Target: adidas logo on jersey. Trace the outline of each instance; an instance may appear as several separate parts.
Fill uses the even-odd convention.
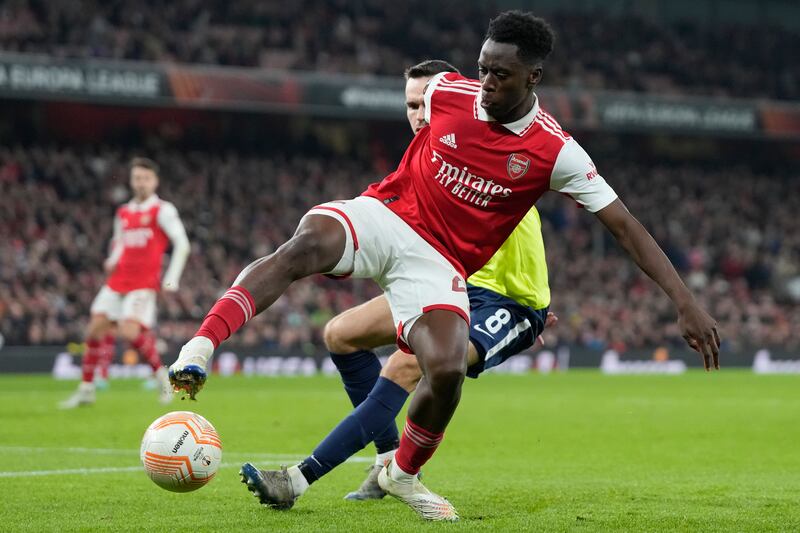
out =
[[[452,148],[457,149],[456,138],[454,133],[453,133],[442,136],[439,140],[440,142]]]

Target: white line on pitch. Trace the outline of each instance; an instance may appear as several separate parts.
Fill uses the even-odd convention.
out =
[[[143,466],[113,467],[81,468],[49,470],[19,471],[0,471],[0,478],[43,476],[60,475],[83,475],[113,473],[121,473],[143,471]],[[345,462],[354,462],[361,463],[374,461],[374,459],[359,457],[352,457]],[[283,461],[270,460],[260,462],[261,465],[280,465]],[[220,464],[220,468],[237,467],[242,465],[239,463],[229,463]]]
[[[20,477],[39,476],[60,475],[79,474],[83,475],[88,474],[119,473],[126,472],[143,471],[143,466],[130,466],[126,467],[110,467],[88,468],[61,469],[55,470],[19,471],[0,472],[0,477]],[[235,466],[235,463],[222,463],[219,467],[226,467]]]
[[[0,478],[60,475],[80,475],[142,471],[143,466],[127,466],[125,467],[103,467],[21,471],[0,471]],[[137,450],[91,448],[63,448],[0,446],[0,451],[15,452],[57,452],[120,455],[130,456],[136,454]],[[256,459],[260,459],[260,465],[280,465],[286,462],[295,462],[300,460],[298,454],[285,454],[231,453],[225,452],[225,456],[246,456]],[[356,456],[350,458],[345,462],[352,463],[371,463],[374,459],[367,457],[360,457]],[[221,467],[241,466],[239,463],[222,463]]]
[[[101,455],[111,455],[134,456],[139,454],[139,450],[129,449],[98,448],[76,447],[35,447],[13,446],[0,446],[0,452],[39,453],[56,452]],[[285,460],[296,460],[301,454],[284,454],[249,452],[237,452],[227,451],[223,449],[224,456],[236,456],[266,459]],[[368,462],[374,460],[366,457],[352,457],[350,462]]]

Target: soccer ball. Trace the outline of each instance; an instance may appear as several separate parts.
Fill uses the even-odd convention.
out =
[[[215,429],[206,419],[199,415],[188,411],[177,411],[166,414],[154,421],[146,430],[140,447],[140,458],[149,477],[160,487],[175,492],[189,492],[202,487],[214,477],[221,463],[221,442]]]

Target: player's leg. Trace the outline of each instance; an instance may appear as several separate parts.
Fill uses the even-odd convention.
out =
[[[487,289],[469,286],[470,314],[470,338],[467,355],[467,376],[475,378],[485,370],[503,363],[511,357],[533,346],[542,331],[557,321],[556,317],[546,309],[534,310],[504,296]],[[422,376],[422,372],[416,358],[398,351],[389,358],[380,375],[399,385],[409,392],[413,391]],[[348,495],[348,499],[358,500],[381,498],[386,494],[377,483],[377,470],[371,467],[367,478],[358,490]],[[377,389],[370,393],[369,401],[386,402]],[[331,460],[319,451],[320,446],[314,455]],[[372,419],[377,426],[381,424],[380,419]],[[358,450],[351,450],[347,456],[354,454]],[[357,411],[352,412],[354,417],[360,415]],[[341,438],[333,442],[341,442]]]
[[[424,376],[418,384],[410,406],[400,445],[393,461],[379,472],[378,483],[386,492],[406,503],[423,518],[430,520],[457,520],[458,516],[453,506],[445,499],[427,489],[419,480],[417,475],[422,466],[432,457],[443,438],[445,429],[455,411],[460,399],[461,389],[467,366],[468,338],[468,326],[464,316],[449,310],[436,309],[423,314],[412,326],[406,342],[417,357]]]
[[[381,346],[395,343],[396,331],[388,300],[382,295],[344,312],[331,319],[325,326],[323,338],[332,360],[340,373],[344,386],[353,406],[357,407],[364,401],[375,386],[381,371],[381,364],[372,349]],[[383,432],[373,438],[376,449],[376,464],[382,464],[392,457],[399,444],[399,434],[395,423],[389,423]]]
[[[415,357],[397,350],[389,359],[381,372],[381,378],[363,403],[351,413],[319,444],[311,455],[299,465],[290,468],[283,474],[279,471],[273,471],[269,487],[272,504],[278,506],[290,504],[284,498],[293,500],[303,494],[311,484],[366,446],[371,429],[393,423],[402,406],[396,397],[396,388],[387,386],[384,379],[412,393],[423,374]],[[471,321],[470,339],[467,356],[467,376],[476,377],[485,369],[500,364],[512,356],[530,347],[543,329],[546,317],[550,317],[546,310],[533,311],[506,297],[485,289],[470,287]],[[376,481],[380,467],[372,464],[366,479],[358,490],[345,497],[352,500],[378,499],[386,495]],[[373,405],[386,406],[393,405],[395,409],[374,409]]]
[[[253,262],[240,273],[233,285],[209,312],[197,333],[182,349],[177,360],[170,368],[170,378],[175,388],[187,391],[192,398],[205,382],[207,363],[217,346],[254,316],[269,307],[294,281],[316,273],[344,274],[353,269],[355,252],[353,235],[345,230],[344,223],[329,215],[308,214],[301,221],[293,237],[272,254]]]
[[[123,298],[122,319],[119,324],[118,331],[119,337],[130,344],[130,345],[151,368],[158,386],[159,400],[163,405],[172,401],[173,393],[167,370],[162,361],[157,349],[157,340],[153,330],[157,317],[156,304],[157,296],[155,291],[150,289],[139,289],[127,293]]]
[[[58,405],[62,408],[67,409],[93,404],[95,400],[95,373],[101,357],[102,351],[103,338],[112,326],[113,321],[117,319],[121,311],[121,295],[104,286],[98,293],[92,304],[90,312],[90,319],[86,329],[85,338],[85,350],[81,362],[82,377],[77,390],[73,395]]]
[[[258,494],[261,502],[278,509],[289,509],[296,499],[303,495],[312,484],[366,446],[389,426],[395,427],[395,419],[401,410],[408,396],[414,389],[422,374],[415,356],[398,351],[390,357],[374,387],[365,399],[326,436],[314,450],[312,454],[299,464],[282,470],[262,471],[260,475],[264,480]],[[382,498],[386,494],[377,484],[377,474],[385,463],[381,462],[370,467],[370,475],[356,496],[347,499],[371,499]],[[257,472],[252,472],[252,476],[258,476]]]
[[[330,320],[324,328],[323,337],[327,350],[336,354],[347,354],[363,350],[370,350],[380,346],[394,343],[396,339],[396,330],[388,301],[385,296],[381,295],[341,313]]]
[[[415,356],[398,350],[389,357],[380,374],[380,380],[387,380],[398,385],[409,394],[414,391],[422,376],[422,372]],[[368,468],[366,478],[356,490],[345,495],[345,500],[360,501],[383,498],[387,493],[379,486],[377,479],[379,472],[388,461],[394,458],[395,448],[391,453],[377,454],[375,463]],[[386,411],[383,420],[376,418],[371,421],[377,426],[385,424],[396,431],[396,424],[395,420],[400,411],[402,406],[398,406],[396,410]],[[374,388],[370,393],[368,401],[372,401],[384,404],[390,403],[391,399],[385,392],[386,386]],[[352,415],[357,418],[364,416],[365,413],[354,411]],[[359,450],[345,450],[349,457]],[[378,447],[376,436],[376,448]]]
[[[96,389],[107,389],[109,386],[109,368],[113,361],[115,353],[116,341],[116,337],[114,333],[114,324],[102,338],[99,360],[97,368]]]

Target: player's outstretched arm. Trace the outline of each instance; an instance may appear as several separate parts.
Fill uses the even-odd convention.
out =
[[[706,371],[713,367],[719,370],[719,352],[720,340],[716,322],[695,300],[694,296],[685,285],[662,250],[650,234],[642,225],[627,209],[621,200],[617,200],[595,213],[642,270],[658,284],[670,298],[677,308],[679,315],[678,323],[684,338],[692,348],[702,354]]]
[[[292,282],[312,274],[330,272],[342,257],[346,241],[344,229],[336,219],[327,216],[311,215],[303,219],[293,237],[272,254],[252,263],[239,275],[231,288],[216,303],[208,313],[196,334],[182,349],[175,363],[170,366],[170,380],[176,390],[187,392],[192,400],[204,384],[207,376],[206,367],[215,349],[254,316],[266,309],[281,296]]]

